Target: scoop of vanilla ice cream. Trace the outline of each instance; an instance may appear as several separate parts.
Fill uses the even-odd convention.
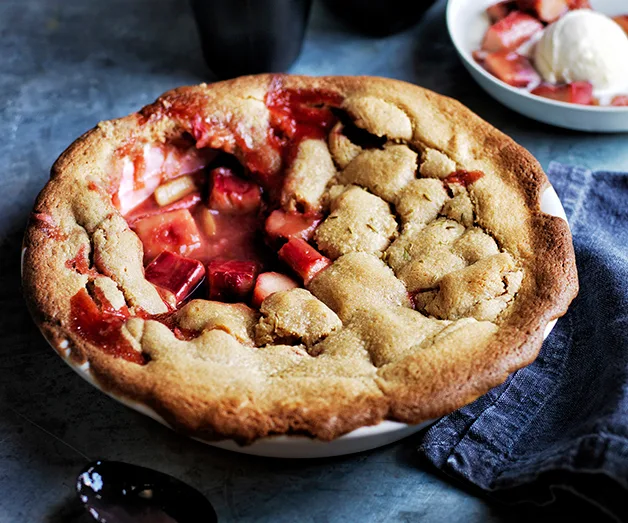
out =
[[[628,91],[628,37],[618,24],[603,14],[586,9],[581,9],[570,12],[556,22],[548,26],[535,48],[534,57],[536,67],[546,81],[553,83],[568,83],[576,81],[589,81],[593,86],[594,94],[599,97],[609,96]]]

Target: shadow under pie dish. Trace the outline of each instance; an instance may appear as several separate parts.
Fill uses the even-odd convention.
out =
[[[528,152],[455,101],[404,82],[372,77],[306,77],[282,75],[261,75],[170,91],[136,114],[100,124],[73,143],[54,164],[51,178],[37,200],[24,238],[23,291],[39,328],[57,351],[76,365],[86,364],[101,389],[149,407],[178,431],[208,441],[231,439],[244,444],[272,435],[306,435],[326,442],[358,428],[388,420],[414,424],[443,415],[477,398],[538,355],[546,324],[564,313],[578,289],[571,235],[564,221],[540,211],[540,195],[549,184],[540,166]]]

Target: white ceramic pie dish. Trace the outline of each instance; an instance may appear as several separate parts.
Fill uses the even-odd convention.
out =
[[[279,436],[260,439],[248,446],[241,446],[232,440],[216,442],[203,442],[218,448],[251,455],[281,458],[314,458],[338,456],[369,450],[395,442],[417,432],[435,421],[431,420],[417,425],[411,425],[387,420],[377,425],[359,428],[330,442],[324,442],[300,436]],[[91,373],[88,362],[79,365],[69,359],[69,349],[62,357],[67,364],[88,382],[117,401],[157,421],[166,426],[170,425],[152,409],[142,404],[104,390]],[[554,189],[550,186],[542,195],[541,208],[546,213],[566,219],[563,207]],[[544,336],[548,336],[555,324],[556,319],[548,324]],[[22,250],[22,262],[24,255],[24,250]]]
[[[483,37],[490,24],[485,9],[499,0],[449,0],[446,13],[448,30],[452,41],[465,67],[482,88],[504,105],[526,116],[548,124],[581,131],[600,132],[628,132],[628,107],[610,107],[578,105],[556,101],[530,94],[523,89],[515,88],[501,81],[489,73],[474,60],[471,53],[480,48]],[[611,16],[628,14],[628,0],[589,0],[595,10]]]

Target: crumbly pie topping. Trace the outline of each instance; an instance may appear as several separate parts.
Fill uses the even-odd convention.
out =
[[[72,358],[88,361],[104,385],[152,406],[179,429],[206,437],[232,437],[245,442],[267,434],[304,433],[326,439],[385,417],[413,422],[464,403],[501,379],[527,356],[510,363],[504,347],[538,346],[538,331],[574,291],[570,243],[560,240],[552,247],[543,229],[565,237],[564,228],[538,211],[538,191],[545,178],[525,152],[453,103],[406,84],[380,79],[314,79],[261,76],[170,92],[135,116],[101,125],[58,160],[55,176],[41,196],[26,238],[25,287],[42,328],[54,345],[70,338]],[[447,126],[457,112],[489,137],[482,147],[462,123],[460,133]],[[481,157],[498,151],[520,161],[527,171]],[[546,268],[536,255],[556,249],[563,269]],[[538,298],[543,277],[555,291],[562,281],[562,296]],[[531,323],[523,328],[516,318],[528,309]],[[41,288],[53,278],[56,291],[47,297]],[[513,218],[503,216],[504,205],[509,205]]]

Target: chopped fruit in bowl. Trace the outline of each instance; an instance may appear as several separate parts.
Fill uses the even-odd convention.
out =
[[[205,269],[202,263],[198,261],[180,256],[167,251],[163,251],[145,268],[145,278],[154,285],[159,288],[161,296],[171,309],[175,308],[182,302],[189,297],[202,281],[205,275]]]
[[[628,106],[628,95],[620,95],[614,97],[611,102],[611,105],[614,106],[620,107],[621,106]]]
[[[613,19],[624,31],[624,32],[628,34],[628,14],[626,15],[622,15],[614,17]]]
[[[491,26],[486,33],[482,45],[482,49],[489,52],[493,52],[514,50],[537,33],[543,30],[543,25],[535,18],[519,11],[513,11],[504,18],[500,20]]]
[[[485,68],[495,76],[504,82],[515,87],[529,87],[540,82],[540,77],[527,58],[512,51],[505,50],[488,54],[484,61]]]
[[[592,10],[588,0],[513,0],[499,2],[486,8],[486,14],[491,24],[483,37],[481,48],[472,52],[473,59],[493,76],[512,87],[524,89],[534,95],[557,101],[582,105],[619,106],[612,102],[613,98],[628,94],[628,36],[621,28],[622,24],[628,25],[628,17],[619,16],[614,19]]]
[[[567,12],[569,8],[567,0],[517,0],[518,8],[524,11],[529,11],[539,20],[543,22],[550,23],[555,21]]]
[[[545,84],[539,86],[531,91],[531,93],[540,96],[564,102],[577,104],[588,105],[593,104],[593,86],[588,82],[573,82],[573,83],[561,85]]]
[[[259,263],[252,261],[240,261],[236,260],[220,261],[215,260],[209,263],[207,270],[207,274],[209,289],[209,299],[224,301],[245,301],[253,290],[256,277],[259,271]]]

